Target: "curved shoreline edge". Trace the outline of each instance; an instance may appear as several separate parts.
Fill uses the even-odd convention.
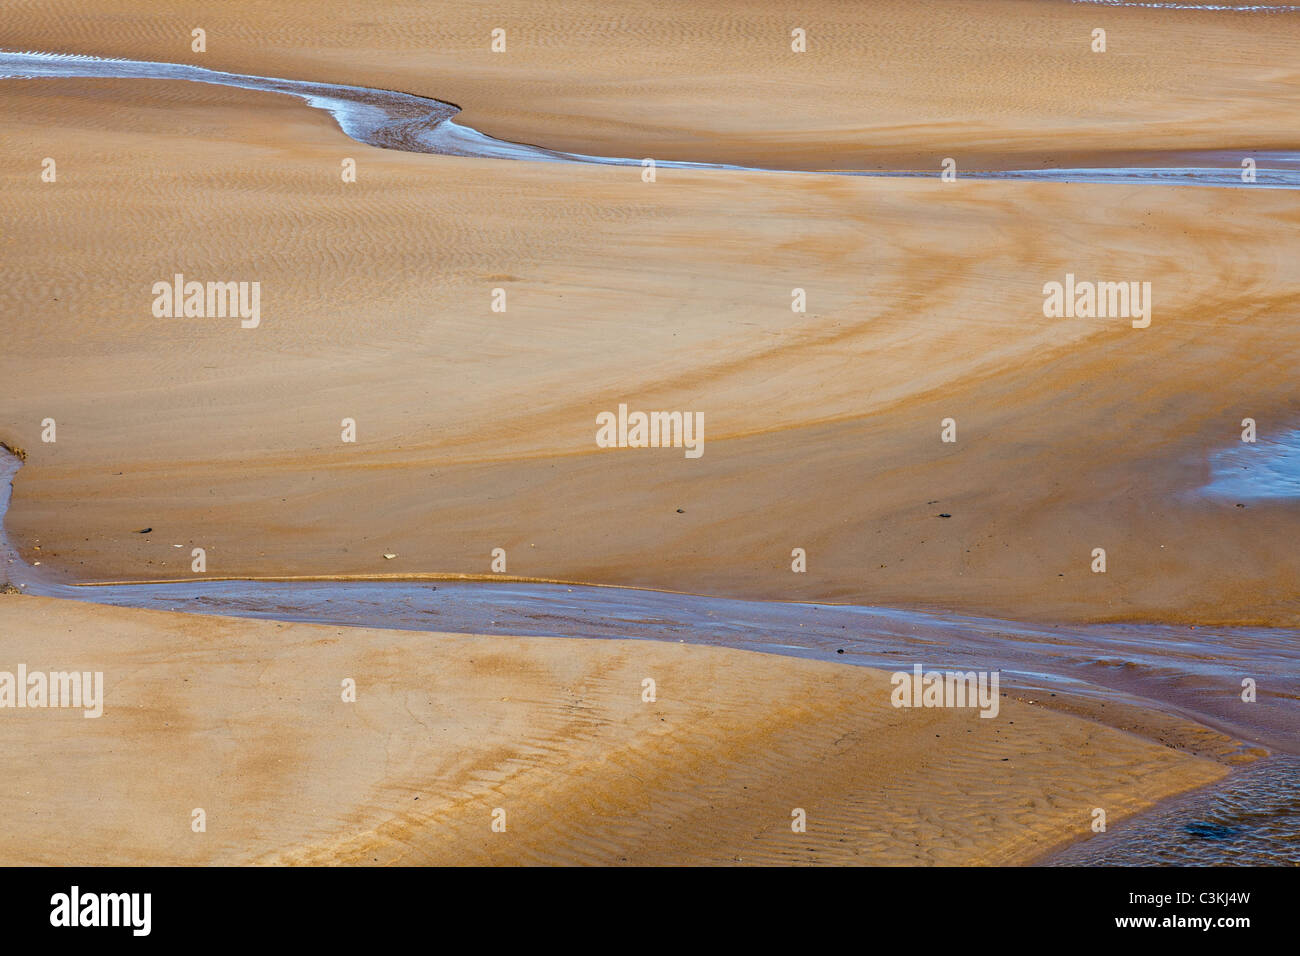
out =
[[[12,570],[0,572],[27,593],[118,606],[346,626],[517,636],[642,639],[716,646],[895,670],[914,666],[999,669],[1007,682],[1030,696],[1078,696],[1093,702],[1112,701],[1189,721],[1239,742],[1242,754],[1253,748],[1300,755],[1282,711],[1253,712],[1246,724],[1222,708],[1207,708],[1205,698],[1228,693],[1232,671],[1255,664],[1261,655],[1273,668],[1295,631],[1276,628],[1185,628],[1174,625],[1041,625],[948,612],[812,602],[756,601],[615,585],[478,574],[204,577],[192,580],[67,583],[25,563],[4,532],[13,480],[22,463],[0,450],[0,557]],[[1300,667],[1279,677],[1300,687]],[[1217,651],[1226,656],[1227,663],[1203,664]],[[1182,658],[1169,656],[1172,645],[1185,651]]]
[[[360,122],[357,118],[371,115],[370,110],[378,110],[378,119],[385,132],[371,130],[372,145],[396,149],[408,148],[403,145],[384,145],[379,141],[382,136],[390,136],[393,142],[402,142],[402,137],[409,134],[417,140],[432,129],[440,127],[443,133],[450,137],[459,137],[468,144],[467,148],[478,152],[455,153],[444,149],[443,155],[458,155],[530,161],[590,162],[608,165],[637,165],[634,160],[603,159],[599,157],[583,157],[567,154],[536,155],[542,152],[539,147],[507,143],[497,140],[491,141],[503,149],[520,149],[532,152],[525,155],[495,155],[482,151],[483,146],[474,139],[483,135],[455,123],[453,118],[456,114],[454,105],[434,100],[418,98],[424,103],[439,104],[452,110],[451,115],[441,119],[434,118],[436,113],[419,113],[411,116],[408,123],[395,122],[392,112],[385,107],[370,103],[363,96],[355,101],[348,100],[344,96],[338,113],[330,113],[343,129],[344,116],[348,122]],[[579,582],[557,581],[541,578],[527,578],[499,575],[462,575],[456,574],[398,575],[387,575],[297,576],[252,578],[244,577],[204,577],[203,586],[213,583],[228,583],[233,585],[241,582],[304,583],[382,583],[386,584],[416,581],[441,581],[473,583],[479,586],[489,582],[505,585],[552,584],[582,588],[600,588],[616,592],[620,596],[625,592],[636,590],[653,590],[628,588],[615,585],[583,584]],[[152,584],[162,585],[166,588],[194,584],[190,581],[166,580],[154,582],[88,582],[72,585],[78,588],[92,588],[123,589],[142,585],[146,587]],[[329,88],[320,93],[306,93],[287,90],[266,88],[265,91],[297,96],[315,109],[329,109],[324,105],[324,100],[339,88],[317,85]],[[871,173],[856,173],[856,175],[932,176],[932,173],[919,172]],[[677,164],[683,168],[750,169],[745,167],[710,166],[706,164]],[[857,608],[853,609],[866,613],[891,613],[886,609]],[[59,566],[59,560],[56,556],[52,561],[42,558],[45,565],[44,571],[52,570],[49,565]],[[102,599],[98,597],[88,600],[107,603],[113,600],[112,595],[105,595]],[[366,95],[390,92],[352,88]],[[0,537],[3,536],[3,514],[0,512]],[[800,610],[806,610],[810,604],[804,603],[794,606]],[[655,595],[674,594],[679,592],[653,591]],[[415,149],[416,152],[438,153],[438,150]],[[486,168],[479,164],[474,164],[472,168],[478,170]],[[213,602],[219,606],[222,598],[218,597]],[[768,648],[767,653],[781,653]],[[684,593],[685,598],[698,597]],[[1233,174],[1234,170],[1228,169],[1225,174]],[[1009,622],[1002,622],[1009,627],[1015,627]],[[855,173],[839,173],[839,175],[855,175]],[[211,82],[207,80],[194,80],[194,82]],[[1026,176],[1033,176],[1032,171],[1027,171]],[[230,613],[218,610],[210,613]],[[8,490],[0,488],[0,495]],[[393,93],[397,97],[406,95]],[[150,75],[141,78],[155,78]],[[50,89],[47,85],[40,89]],[[367,142],[363,138],[357,142]],[[343,601],[349,600],[345,594]],[[265,78],[251,77],[256,80]],[[672,165],[664,162],[665,167]],[[247,87],[251,89],[260,89],[256,87]],[[482,138],[490,141],[491,137]],[[162,600],[161,593],[157,599]],[[38,551],[35,556],[41,557]],[[1208,183],[1193,183],[1203,185]],[[1236,185],[1231,183],[1221,185]],[[287,83],[296,81],[282,81]],[[240,84],[226,84],[233,86]]]
[[[1086,706],[1081,710],[1071,704],[1086,702],[1086,695],[1075,701],[1070,698],[1080,688],[1063,685],[1041,684],[1036,688],[1033,681],[1021,681],[1013,671],[1006,686],[1018,702],[1032,704],[1043,698],[1060,693],[1062,702],[1047,708],[1153,742],[1158,739],[1150,723],[1144,726],[1140,715],[1145,710],[1157,726],[1176,727],[1183,721],[1200,730],[1185,729],[1175,732],[1183,738],[1182,750],[1190,756],[1207,757],[1223,767],[1223,772],[1216,780],[1170,791],[1154,801],[1112,816],[1117,831],[1130,824],[1137,825],[1157,814],[1168,814],[1168,807],[1179,806],[1181,801],[1201,796],[1210,798],[1229,781],[1236,780],[1245,766],[1250,766],[1262,751],[1239,744],[1235,757],[1227,755],[1221,744],[1217,755],[1194,750],[1198,736],[1202,743],[1215,735],[1227,732],[1196,714],[1188,713],[1177,707],[1159,706],[1157,701],[1144,700],[1122,692],[1112,695],[1102,688],[1103,695],[1112,706],[1108,718],[1105,710],[1089,712]],[[4,535],[4,519],[11,493],[12,480],[22,464],[16,455],[0,452],[0,545],[0,555],[21,562]],[[1090,839],[1077,833],[1061,833],[1060,838],[1047,845],[1026,851],[1011,861],[1021,865],[1051,865],[1058,857]],[[252,617],[268,620],[305,620],[277,612],[247,615],[238,608],[225,607],[218,596],[214,603],[211,594],[214,585],[219,587],[223,581],[191,582],[191,588],[198,584],[204,604],[200,610],[221,616]],[[114,592],[126,591],[142,595],[146,600],[125,602],[128,607],[148,608],[150,587],[130,585],[105,587],[80,589],[81,601],[109,605],[119,604],[112,599]],[[794,656],[863,665],[879,670],[887,667],[887,660],[865,659],[860,655],[845,655],[827,650],[826,654],[793,653]],[[715,645],[736,650],[747,650],[771,655],[791,654],[792,648],[766,645],[762,642],[723,641]],[[74,585],[50,588],[30,588],[26,593],[44,593],[48,597],[67,597],[53,592],[74,589]],[[545,627],[546,633],[537,635],[563,641],[564,629]],[[481,593],[495,590],[481,580],[473,583],[461,582]],[[290,581],[285,585],[310,588],[314,584],[326,584],[330,582]],[[692,595],[653,595],[656,599],[676,597],[685,600],[701,600]],[[428,626],[414,628],[427,631],[446,630],[435,621]],[[685,639],[698,646],[708,646],[710,642],[690,639],[696,635],[688,635]],[[619,588],[607,586],[602,591],[622,597]],[[805,615],[816,606],[803,605],[785,609],[801,609]],[[910,654],[904,646],[903,656],[913,656],[924,649],[912,648]],[[620,637],[606,626],[603,638]],[[459,633],[492,633],[491,628],[480,631],[467,629]],[[888,615],[887,609],[856,609]],[[670,642],[672,635],[660,635],[658,643]],[[550,585],[552,590],[571,593],[575,588],[562,589]],[[578,589],[588,593],[601,591],[576,585]],[[335,582],[335,595],[338,587],[346,587],[349,582]],[[236,579],[236,585],[253,583]],[[574,601],[581,601],[581,595],[571,595]],[[507,582],[500,582],[500,586],[511,589]],[[579,633],[566,636],[592,636]],[[509,635],[509,628],[498,632]],[[1228,734],[1239,741],[1240,735]],[[886,637],[886,642],[893,641],[895,637]],[[923,647],[931,642],[922,639]],[[851,643],[840,637],[838,642]],[[1122,846],[1122,837],[1115,842]],[[621,635],[636,638],[635,634]],[[530,607],[525,599],[525,610]],[[365,622],[354,622],[365,627]]]
[[[185,64],[96,57],[92,55],[0,50],[0,80],[76,78],[179,80],[296,96],[313,108],[328,111],[345,134],[364,145],[403,151],[472,158],[630,167],[641,167],[644,160],[566,152],[501,140],[454,122],[461,108],[440,100],[382,89],[231,73]],[[1300,189],[1300,152],[1244,151],[1257,161],[1257,181],[1243,183],[1240,166],[1189,165],[1193,162],[1228,161],[1229,155],[1184,154],[1185,166],[1109,167],[991,170],[962,170],[961,180],[1011,180],[1128,185],[1182,185],[1229,188]],[[937,178],[938,170],[796,170],[655,159],[656,169],[701,170],[888,178]]]

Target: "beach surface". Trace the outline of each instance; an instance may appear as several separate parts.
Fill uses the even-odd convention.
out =
[[[5,710],[9,731],[0,738],[3,864],[96,865],[221,864],[1001,864],[1026,862],[1058,845],[1090,836],[1096,807],[1111,824],[1167,795],[1222,778],[1230,742],[1173,719],[1159,736],[1185,735],[1175,746],[1005,696],[993,720],[968,709],[894,709],[886,672],[737,651],[657,642],[475,636],[291,624],[106,607],[56,599],[0,594],[5,659],[0,669],[103,671],[103,716],[87,720],[79,709]],[[355,680],[355,703],[343,702],[343,680]],[[793,832],[794,810],[806,813],[806,832]],[[194,809],[205,811],[205,831],[192,830]],[[491,829],[496,810],[504,810],[505,832]]]
[[[14,0],[0,26],[0,47],[191,63],[229,71],[385,88],[437,98],[463,107],[465,124],[499,138],[582,153],[796,168],[933,168],[950,155],[964,167],[1070,165],[1082,157],[1126,156],[1161,150],[1297,148],[1295,115],[1300,106],[1300,33],[1294,13],[1243,13],[1106,6],[1057,0],[873,0],[857,3],[812,0],[793,7],[778,0],[702,3],[691,0],[555,0],[542,6],[518,0],[483,5],[472,0],[385,0],[376,7],[331,0],[300,6],[238,0],[205,10],[181,0],[96,0],[91,9],[72,0]],[[206,30],[206,53],[191,52],[192,29]],[[1106,30],[1106,53],[1092,52],[1095,29]],[[794,29],[805,31],[806,53],[792,52]],[[494,29],[505,30],[505,51],[492,52]]]
[[[191,549],[204,547],[210,575],[487,574],[500,547],[510,575],[756,598],[961,609],[1010,618],[1295,624],[1300,514],[1288,501],[1207,497],[1210,456],[1238,442],[1247,417],[1268,437],[1298,420],[1293,380],[1300,264],[1291,247],[1300,216],[1291,191],[821,177],[789,174],[662,170],[653,184],[631,169],[434,157],[363,147],[295,98],[186,83],[5,80],[1,182],[11,208],[0,266],[7,315],[0,437],[26,450],[7,527],[26,559],[82,582],[188,577]],[[1043,285],[1069,276],[1152,283],[1150,328],[1119,318],[1045,319]],[[196,281],[260,281],[260,327],[229,318],[155,318],[152,287],[179,274]],[[620,408],[702,413],[704,450],[598,448],[596,416]],[[58,182],[40,182],[44,156],[58,161]],[[358,160],[358,182],[341,181],[342,159]],[[807,573],[792,573],[793,549],[807,552]],[[1107,573],[1092,572],[1094,548],[1107,551]],[[792,289],[805,290],[807,312],[792,313]],[[355,422],[356,443],[341,441],[345,418]],[[57,422],[57,442],[42,441],[47,418]],[[956,442],[941,441],[944,420],[954,421]],[[491,311],[496,288],[506,295],[506,312]]]
[[[1288,190],[966,180],[963,170],[1125,165],[1211,152],[1230,170],[1258,151],[1300,152],[1300,14],[1127,8],[1038,0],[775,4],[469,2],[279,5],[243,0],[200,11],[174,0],[7,3],[0,48],[180,62],[233,72],[400,90],[456,104],[459,123],[507,140],[600,155],[764,166],[791,172],[657,170],[432,156],[369,147],[346,136],[329,114],[293,97],[171,80],[0,80],[0,441],[25,453],[4,528],[25,561],[60,582],[397,575],[417,579],[492,575],[501,548],[505,578],[590,583],[760,600],[847,603],[1041,622],[1300,625],[1300,513],[1293,497],[1206,494],[1212,465],[1253,420],[1264,442],[1297,428],[1300,295],[1296,193]],[[0,593],[3,668],[103,670],[109,693],[105,714],[6,712],[0,863],[1025,863],[1088,832],[1094,807],[1115,819],[1224,775],[1237,742],[1163,713],[1034,704],[1010,692],[996,721],[967,710],[893,710],[886,672],[721,648],[553,637],[455,635],[199,617]],[[597,447],[597,416],[620,408],[703,414],[703,451]],[[1045,282],[1150,282],[1151,320],[1045,317]],[[154,283],[259,282],[261,319],[156,317]],[[831,177],[793,169],[933,169],[926,178]],[[790,51],[793,28],[807,29],[808,53]],[[790,831],[792,809],[807,810],[808,833]],[[1107,29],[1107,52],[1091,52],[1093,29]],[[357,679],[357,702],[339,700],[346,677]]]

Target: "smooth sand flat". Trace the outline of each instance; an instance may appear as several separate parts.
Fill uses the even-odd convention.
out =
[[[103,717],[90,720],[71,710],[1,710],[0,864],[335,863],[376,864],[682,863],[957,864],[1022,862],[1057,844],[1089,835],[1094,808],[1104,808],[1110,823],[1170,793],[1209,782],[1226,772],[1219,762],[1007,696],[994,720],[970,710],[894,709],[885,672],[738,651],[651,642],[468,636],[262,622],[117,608],[35,597],[0,595],[1,670],[102,670],[107,691]],[[356,680],[356,703],[341,701],[344,678]],[[806,811],[807,832],[790,829],[794,809]],[[195,807],[206,812],[206,833],[190,828]],[[643,702],[643,679],[655,680],[656,702]],[[496,809],[505,810],[505,833],[491,831]]]

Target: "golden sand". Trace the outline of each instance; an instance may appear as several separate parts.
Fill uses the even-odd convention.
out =
[[[851,3],[817,0],[792,6],[779,0],[731,2],[612,0],[502,0],[486,7],[474,0],[384,0],[379,4],[321,0],[305,6],[240,1],[199,9],[181,0],[96,0],[91,10],[76,0],[13,0],[0,24],[0,47],[191,63],[228,71],[379,87],[438,98],[462,106],[466,123],[493,136],[580,152],[798,168],[934,167],[947,155],[972,169],[982,163],[1038,166],[1045,158],[1169,149],[1296,148],[1295,115],[1300,102],[1300,34],[1293,17],[1107,7],[1056,0],[863,0]],[[791,32],[798,26],[807,32],[807,53],[793,54]],[[206,53],[191,52],[191,29],[207,31]],[[1092,31],[1107,30],[1107,53],[1092,52]],[[506,53],[491,52],[491,32],[506,30]]]
[[[483,574],[500,546],[514,575],[764,598],[964,608],[1011,617],[1294,623],[1300,514],[1288,507],[1201,500],[1208,453],[1237,441],[1244,416],[1276,431],[1289,423],[1300,265],[1288,249],[1300,216],[1290,191],[866,179],[662,170],[653,185],[629,169],[453,159],[370,149],[345,138],[330,118],[288,97],[187,84],[129,81],[4,82],[3,189],[15,213],[3,242],[2,285],[14,299],[6,335],[0,433],[30,453],[16,484],[8,529],[27,557],[87,581],[188,576],[177,555],[204,546],[211,575]],[[1153,325],[1137,331],[1124,319],[1044,319],[1041,286],[1068,273],[1153,282]],[[687,460],[679,449],[599,450],[594,416],[626,400],[636,408],[703,410],[707,426],[703,458]],[[215,319],[154,319],[150,287],[179,271],[201,280],[256,279],[263,284],[261,328]],[[58,157],[60,181],[40,183],[39,159]],[[359,159],[358,183],[340,182],[341,158]],[[792,548],[807,549],[808,573],[790,573]],[[1089,571],[1093,548],[1107,549],[1108,574]],[[808,313],[791,313],[791,289],[806,289]],[[357,444],[340,442],[342,419],[357,421]],[[957,420],[957,444],[939,441],[945,417]],[[491,312],[492,289],[507,290],[508,312]],[[40,441],[44,418],[58,422],[58,443]]]
[[[1065,840],[1089,835],[1094,807],[1104,808],[1111,823],[1167,794],[1222,777],[1222,764],[1088,721],[1004,697],[996,720],[965,709],[893,709],[885,672],[739,651],[654,642],[471,636],[252,621],[107,607],[55,599],[0,595],[0,624],[6,636],[3,668],[102,670],[107,693],[102,717],[87,720],[76,710],[5,710],[0,801],[6,819],[0,864],[335,863],[377,864],[674,863],[970,864],[1022,862]],[[342,702],[343,679],[356,680],[356,703]],[[792,831],[795,809],[806,811],[806,833]],[[192,830],[193,810],[205,811],[205,833]],[[655,702],[642,700],[645,678],[654,679]],[[497,809],[504,810],[505,832],[491,829]]]
[[[204,547],[211,576],[482,575],[502,547],[512,576],[763,598],[929,607],[1053,621],[1125,619],[1296,624],[1300,517],[1294,508],[1199,499],[1208,453],[1236,441],[1245,416],[1276,432],[1293,422],[1300,212],[1290,191],[861,178],[661,169],[652,185],[637,170],[458,159],[376,150],[348,139],[330,117],[290,97],[177,82],[0,80],[0,308],[0,440],[27,451],[6,528],[29,561],[78,581],[187,578],[190,548]],[[105,671],[111,694],[106,717],[24,712],[2,738],[4,863],[263,862],[1019,862],[1085,832],[1094,806],[1117,817],[1223,774],[1221,765],[1090,720],[1007,698],[1003,720],[887,707],[883,673],[732,651],[647,643],[455,636],[223,620],[0,595],[6,661]],[[214,69],[397,89],[457,103],[463,123],[503,138],[601,154],[806,168],[1070,165],[1169,150],[1299,149],[1300,32],[1277,18],[1014,1],[800,5],[671,3],[414,3],[223,4],[203,11],[169,0],[7,3],[0,47],[196,63]],[[595,448],[595,415],[619,404],[705,413],[705,455]],[[1041,286],[1066,275],[1153,283],[1153,324],[1043,318]],[[180,272],[202,281],[260,281],[263,324],[153,318],[151,286]],[[794,26],[808,29],[809,53],[789,53]],[[339,701],[341,678],[362,684],[356,704]],[[495,26],[508,29],[508,54],[488,51]],[[808,833],[790,832],[792,808],[808,810]],[[191,28],[207,30],[208,52],[190,53]],[[1107,574],[1088,570],[1095,547],[1108,550]],[[808,573],[790,573],[794,547],[807,549]],[[207,809],[207,833],[190,832],[192,808]],[[1088,49],[1097,26],[1108,29],[1108,53]],[[58,182],[40,181],[42,158],[57,159]],[[641,703],[643,677],[658,681],[659,701]],[[342,419],[356,419],[358,443],[340,442]],[[807,314],[791,313],[791,289],[806,290]],[[957,419],[957,444],[939,441],[946,417]],[[489,830],[496,807],[508,811],[506,834]],[[343,159],[357,160],[357,183],[340,181]],[[490,311],[494,288],[508,291],[508,311]],[[41,441],[43,419],[57,420],[58,442]]]

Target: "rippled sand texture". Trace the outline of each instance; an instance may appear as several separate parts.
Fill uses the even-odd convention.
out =
[[[1300,515],[1288,502],[1201,499],[1211,453],[1236,439],[1243,416],[1276,430],[1295,415],[1293,351],[1300,291],[1294,196],[1272,191],[843,179],[752,173],[664,171],[649,185],[633,170],[438,158],[365,148],[346,138],[327,116],[289,97],[174,82],[5,81],[0,176],[9,207],[0,277],[6,320],[0,432],[30,452],[15,491],[8,529],[26,558],[87,581],[187,576],[190,547],[205,546],[213,575],[486,572],[492,548],[507,549],[511,574],[763,598],[962,608],[1008,617],[1294,623]],[[1044,320],[1041,284],[1067,273],[1151,280],[1156,304],[1151,329],[1133,330],[1122,320]],[[180,271],[193,278],[262,282],[262,328],[242,331],[234,321],[153,319],[150,286]],[[618,404],[705,412],[706,452],[596,450],[594,415]],[[39,182],[41,157],[58,158],[59,182]],[[940,419],[958,419],[958,444],[939,442]],[[808,574],[789,572],[791,548],[808,549]],[[1093,547],[1108,549],[1108,574],[1088,571]],[[359,160],[359,182],[339,181],[341,158]],[[343,417],[358,421],[357,445],[338,441]],[[58,444],[39,441],[44,417],[59,422]],[[808,291],[808,314],[790,312],[793,287]],[[491,289],[507,289],[508,313],[490,312]]]
[[[1264,190],[882,179],[663,170],[651,185],[635,170],[435,157],[363,147],[302,101],[274,93],[138,80],[0,81],[0,439],[27,450],[8,518],[9,536],[39,571],[78,581],[188,578],[190,548],[205,547],[211,576],[486,573],[492,548],[507,549],[510,574],[744,597],[980,612],[1004,620],[1296,624],[1300,521],[1293,500],[1206,497],[1211,462],[1252,416],[1264,434],[1283,434],[1300,416],[1294,385],[1300,286],[1295,195]],[[1091,696],[1046,707],[1008,695],[1001,717],[889,708],[881,671],[669,643],[466,637],[173,615],[0,594],[7,667],[103,669],[110,690],[107,716],[17,711],[0,743],[3,862],[1025,862],[1083,833],[1098,805],[1115,821],[1164,796],[1219,779],[1238,746],[1207,730]],[[217,70],[400,90],[457,104],[467,125],[504,139],[587,153],[787,167],[1015,168],[1124,162],[1166,151],[1300,150],[1300,18],[1113,8],[1050,2],[822,3],[759,3],[219,4],[98,0],[6,4],[0,47],[194,63]],[[618,405],[705,413],[705,456],[596,449],[595,415]],[[1153,322],[1044,319],[1041,288],[1065,276],[1152,282]],[[151,285],[178,272],[198,281],[260,281],[263,321],[154,319]],[[809,29],[809,53],[788,52],[792,27]],[[489,53],[489,30],[507,28],[508,53]],[[189,53],[191,27],[208,31],[208,53]],[[940,420],[957,418],[958,444],[939,442]],[[1095,26],[1108,28],[1109,53],[1088,51]],[[791,548],[808,549],[808,573],[790,573]],[[1108,549],[1108,574],[1089,573],[1094,547]],[[809,833],[790,833],[792,808],[808,810]],[[341,419],[357,420],[358,444],[339,442]],[[338,700],[346,676],[361,685],[356,705]],[[190,833],[192,808],[208,811],[208,833]],[[42,158],[57,159],[58,182],[40,182]],[[808,313],[790,312],[794,287],[807,291]],[[494,807],[508,813],[505,835],[488,829]],[[492,289],[508,291],[508,312],[490,311]],[[44,418],[58,421],[58,443],[40,441]],[[344,158],[357,160],[358,182],[339,181]],[[657,680],[658,702],[640,701],[645,676]]]
[[[793,6],[776,0],[701,3],[694,0],[554,0],[541,7],[526,0],[504,0],[487,7],[472,0],[385,0],[379,5],[323,0],[307,7],[243,1],[197,9],[181,0],[70,0],[13,0],[0,24],[0,46],[192,63],[190,29],[202,26],[210,39],[200,65],[239,72],[384,87],[443,99],[464,106],[467,124],[497,137],[579,152],[783,167],[936,167],[943,156],[957,156],[961,165],[1000,164],[1011,154],[1032,167],[1049,158],[1167,149],[1297,147],[1294,116],[1300,104],[1300,31],[1294,15],[1102,8],[1056,0],[869,0],[852,4],[817,0]],[[495,26],[507,29],[507,54],[491,54],[488,35]],[[790,32],[796,25],[808,30],[808,53],[790,53]],[[1091,31],[1108,29],[1108,53],[1090,52]]]
[[[121,864],[284,862],[413,863],[1004,863],[1024,860],[1087,829],[1095,805],[1117,818],[1171,792],[1218,779],[1224,767],[1106,727],[1004,697],[1000,718],[986,721],[971,711],[892,709],[884,672],[735,651],[649,642],[475,637],[247,621],[94,606],[45,598],[0,596],[7,660],[25,660],[33,670],[67,666],[105,671],[105,716],[91,721],[72,711],[10,711],[1,744],[0,807],[23,826],[5,826],[0,863]],[[340,681],[357,679],[357,703],[341,702]],[[807,811],[807,833],[790,830],[795,807]],[[191,832],[191,811],[206,810],[207,832]],[[645,677],[656,680],[656,702],[641,701]],[[496,808],[506,811],[506,833],[490,830]]]

